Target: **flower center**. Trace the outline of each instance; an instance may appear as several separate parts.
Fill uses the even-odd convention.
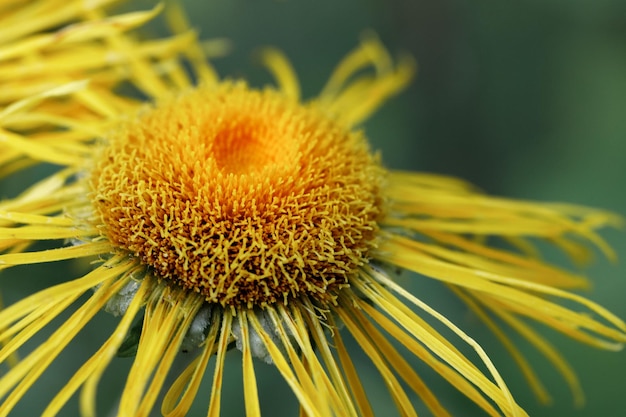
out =
[[[135,255],[161,278],[202,294],[208,302],[234,306],[262,306],[303,296],[331,303],[337,292],[368,258],[368,253],[374,245],[381,212],[380,184],[383,172],[362,135],[337,125],[318,108],[297,104],[273,90],[255,91],[240,83],[224,83],[217,86],[199,88],[179,96],[162,100],[110,134],[96,158],[90,180],[93,204],[104,236],[116,246]]]
[[[279,127],[262,120],[244,120],[231,123],[215,133],[211,153],[217,167],[221,173],[245,174],[260,172],[264,167],[279,164],[288,164],[290,159],[295,156],[295,148],[289,139],[288,132],[281,131]]]

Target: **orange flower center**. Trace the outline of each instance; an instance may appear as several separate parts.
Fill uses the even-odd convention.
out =
[[[313,106],[301,105],[272,90],[256,91],[241,83],[224,83],[217,86],[199,88],[179,96],[161,100],[110,135],[96,158],[90,181],[93,203],[104,236],[117,247],[130,252],[151,268],[157,276],[199,293],[209,302],[233,306],[262,306],[303,296],[331,303],[337,292],[368,258],[368,252],[373,248],[381,212],[380,184],[383,174],[376,157],[372,155],[363,136],[340,126]]]

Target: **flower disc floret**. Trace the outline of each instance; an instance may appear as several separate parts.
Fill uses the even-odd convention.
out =
[[[204,86],[177,96],[160,100],[106,137],[90,176],[93,203],[102,234],[117,247],[136,256],[158,276],[203,295],[208,302],[234,306],[262,306],[306,295],[324,302],[333,301],[336,293],[368,258],[368,253],[376,244],[375,238],[382,212],[380,189],[383,174],[377,157],[371,153],[363,135],[339,124],[314,105],[303,105],[274,90],[254,90],[242,83],[226,82],[216,86]]]

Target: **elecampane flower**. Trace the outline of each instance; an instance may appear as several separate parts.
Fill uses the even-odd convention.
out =
[[[466,333],[397,282],[396,271],[403,268],[444,284],[486,323],[506,347],[541,400],[549,396],[528,362],[499,326],[506,323],[549,359],[580,401],[582,394],[577,378],[563,357],[527,323],[536,320],[581,342],[616,351],[626,339],[626,325],[602,307],[570,291],[588,286],[584,278],[540,261],[532,239],[541,239],[562,249],[575,260],[584,261],[589,243],[613,257],[610,247],[596,233],[597,228],[620,222],[613,214],[570,205],[541,204],[490,197],[460,180],[427,174],[385,170],[358,125],[409,82],[415,68],[410,58],[393,59],[371,34],[339,64],[316,99],[301,100],[298,80],[288,61],[277,50],[267,49],[261,55],[278,86],[255,89],[243,81],[221,80],[205,58],[206,49],[191,36],[181,10],[174,8],[167,14],[177,36],[160,41],[142,41],[103,22],[130,21],[139,24],[155,13],[133,14],[107,18],[97,5],[77,14],[81,51],[105,52],[117,59],[51,76],[52,91],[38,87],[31,96],[20,91],[0,115],[1,165],[7,174],[36,163],[53,163],[61,169],[0,203],[0,268],[74,259],[97,260],[86,275],[37,292],[0,311],[0,360],[7,361],[34,336],[53,328],[47,339],[10,366],[0,379],[1,415],[7,415],[76,335],[102,309],[121,318],[106,341],[59,390],[42,415],[56,415],[79,388],[81,414],[95,416],[98,381],[116,355],[134,357],[117,410],[120,415],[148,415],[163,392],[163,415],[186,415],[210,360],[215,360],[211,392],[206,394],[209,416],[219,416],[226,353],[233,348],[241,350],[246,414],[261,414],[254,370],[259,359],[276,366],[298,399],[304,416],[373,415],[371,406],[341,334],[349,332],[377,368],[402,416],[417,414],[406,390],[414,391],[435,416],[450,415],[398,348],[400,344],[490,415],[526,416],[482,348]],[[181,350],[193,356],[189,366],[167,384],[165,380]],[[111,89],[124,80],[148,97],[142,101]],[[174,42],[168,51],[137,54],[153,42]],[[432,326],[434,319],[459,338],[451,341]],[[468,344],[479,355],[473,359],[461,353],[456,343]],[[42,239],[58,243],[55,249],[39,250],[32,245]],[[69,43],[59,60],[69,66],[75,50]],[[78,26],[33,35],[47,40]],[[16,48],[16,59],[26,58],[32,49]],[[196,83],[186,74],[184,60],[195,70]],[[4,44],[7,50],[26,41],[22,38]],[[59,324],[53,320],[66,311],[71,313]],[[82,296],[78,309],[69,308]]]

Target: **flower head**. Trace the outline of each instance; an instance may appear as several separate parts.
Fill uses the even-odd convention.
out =
[[[110,135],[90,174],[94,206],[104,237],[118,248],[132,253],[158,275],[202,295],[207,302],[228,306],[262,307],[307,296],[328,303],[367,260],[367,253],[374,248],[383,205],[380,193],[383,172],[362,135],[348,130],[331,120],[317,108],[303,106],[275,90],[256,91],[241,83],[224,82],[216,85],[205,86],[161,100]]]
[[[616,351],[626,339],[626,325],[616,316],[570,290],[586,286],[586,279],[540,261],[530,238],[541,238],[565,250],[575,261],[585,258],[587,241],[614,256],[595,229],[620,221],[610,213],[567,205],[541,204],[489,197],[464,182],[439,176],[385,170],[357,125],[408,83],[415,68],[410,58],[393,59],[374,36],[369,36],[338,65],[324,89],[315,100],[301,101],[297,76],[284,56],[271,48],[264,51],[263,60],[275,77],[278,87],[252,88],[242,81],[220,80],[177,8],[169,14],[176,37],[157,41],[139,41],[108,21],[144,21],[139,13],[107,18],[97,6],[78,14],[81,50],[105,52],[116,59],[64,73],[62,86],[20,95],[0,113],[1,167],[13,166],[3,175],[40,162],[56,163],[61,169],[0,204],[0,268],[82,258],[98,260],[83,276],[38,292],[0,311],[0,361],[5,361],[40,331],[57,326],[53,332],[0,378],[1,415],[7,415],[68,343],[102,309],[121,318],[109,337],[46,406],[43,415],[56,415],[79,388],[82,415],[95,415],[98,380],[116,355],[135,356],[117,409],[120,415],[148,415],[163,392],[162,412],[166,415],[186,415],[210,360],[215,360],[211,393],[207,393],[209,416],[219,415],[226,353],[233,348],[241,350],[246,414],[260,415],[255,358],[275,365],[298,399],[305,416],[372,415],[372,408],[340,333],[349,332],[379,371],[402,415],[416,414],[406,390],[414,391],[435,416],[450,414],[392,342],[397,341],[490,415],[525,416],[486,353],[470,336],[397,282],[395,269],[406,269],[444,283],[480,317],[504,343],[541,399],[549,398],[532,368],[499,327],[498,320],[511,326],[554,363],[578,399],[582,396],[577,378],[560,354],[525,322],[529,318],[591,345]],[[477,352],[477,359],[469,358],[422,316],[438,321]],[[111,89],[124,81],[147,95],[144,102]],[[194,357],[187,369],[177,373],[171,367],[181,350]],[[52,322],[84,294],[90,295],[59,325]],[[58,243],[52,250],[28,249],[40,239]],[[184,59],[195,69],[196,83],[185,73]],[[52,39],[78,26],[36,36]],[[171,45],[170,49],[146,47],[152,42]],[[63,49],[72,56],[75,45]],[[30,48],[15,52],[21,58]],[[164,381],[173,372],[174,383]]]

